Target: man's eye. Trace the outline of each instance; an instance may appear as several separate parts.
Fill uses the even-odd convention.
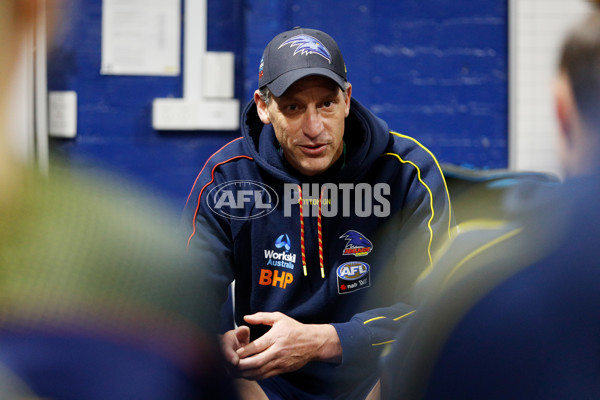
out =
[[[294,111],[298,109],[297,105],[293,104],[291,105],[286,106],[286,108],[290,111]]]
[[[325,101],[323,104],[324,107],[327,108],[328,108],[334,105],[333,101]]]

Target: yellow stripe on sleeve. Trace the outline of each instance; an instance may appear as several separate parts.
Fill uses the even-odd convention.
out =
[[[435,163],[440,173],[440,175],[444,184],[447,198],[449,207],[448,234],[448,237],[451,238],[451,232],[452,210],[450,197],[448,188],[444,176],[442,169],[439,163],[433,153],[423,145],[415,139],[409,136],[404,135],[394,131],[390,131],[390,133],[396,136],[413,141],[415,143],[424,150],[431,156]]]
[[[431,190],[426,183],[422,180],[420,168],[414,163],[410,161],[405,160],[397,154],[393,153],[385,153],[385,155],[393,156],[397,158],[401,163],[408,164],[412,165],[417,171],[418,180],[426,189],[429,194],[430,200],[431,217],[429,219],[427,225],[430,235],[428,247],[428,254],[430,265],[432,265],[433,261],[431,253],[431,247],[433,239],[433,230],[431,224],[434,218],[434,214],[433,197]]]

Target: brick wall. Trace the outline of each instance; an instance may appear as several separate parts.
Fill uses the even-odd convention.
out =
[[[258,65],[264,45],[277,33],[297,25],[325,30],[337,40],[344,54],[355,97],[390,124],[392,129],[415,137],[432,150],[440,161],[486,168],[507,167],[507,0],[423,0],[384,1],[332,0],[328,2],[280,0],[208,0],[208,51],[233,51],[236,55],[236,96],[243,104],[251,98],[257,81]],[[240,132],[157,132],[151,128],[151,102],[156,97],[182,97],[181,77],[136,77],[100,75],[101,15],[102,0],[67,0],[65,6],[71,21],[60,34],[49,59],[49,85],[51,90],[75,90],[78,95],[78,137],[72,140],[52,140],[52,151],[67,159],[75,168],[94,168],[99,164],[140,180],[182,204],[197,173],[208,156],[226,142],[237,136]]]

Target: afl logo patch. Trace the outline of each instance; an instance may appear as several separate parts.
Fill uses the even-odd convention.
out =
[[[346,294],[361,289],[365,288],[370,286],[370,267],[368,263],[363,262],[352,261],[340,265],[336,270],[338,285],[338,294]]]
[[[207,204],[213,213],[228,218],[242,220],[260,218],[270,213],[277,207],[279,200],[276,191],[269,186],[263,183],[247,180],[237,180],[223,183],[211,189],[206,198]]]

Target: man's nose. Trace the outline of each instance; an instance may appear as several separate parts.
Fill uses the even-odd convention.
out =
[[[303,119],[303,131],[306,136],[312,137],[316,137],[321,133],[323,129],[323,125],[322,118],[316,108],[308,108],[305,113]]]

